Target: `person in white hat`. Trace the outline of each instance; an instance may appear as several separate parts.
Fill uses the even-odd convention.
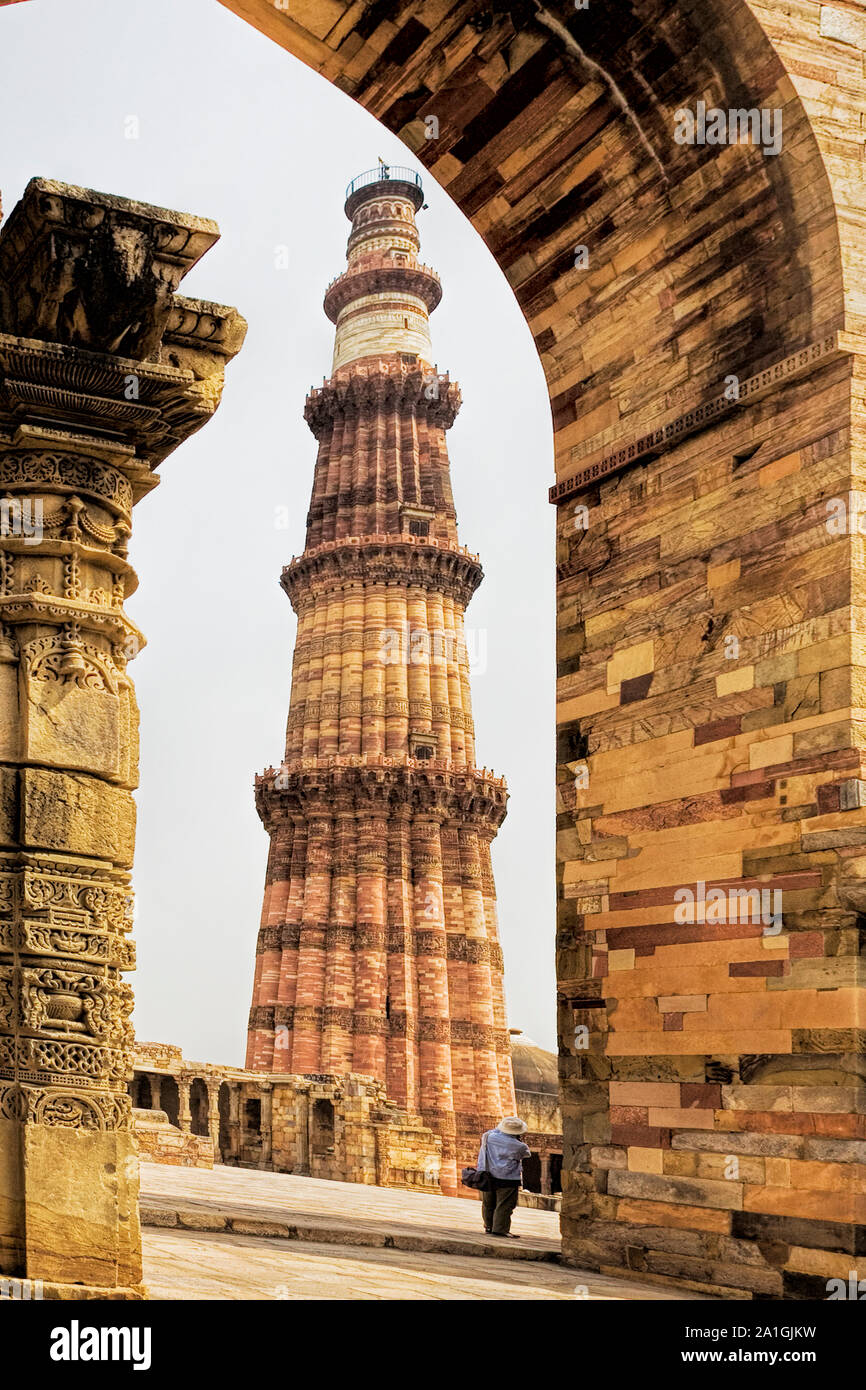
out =
[[[531,1150],[520,1137],[527,1131],[527,1124],[517,1116],[505,1116],[495,1129],[485,1132],[482,1137],[477,1169],[490,1175],[491,1187],[482,1190],[482,1214],[485,1231],[493,1236],[519,1238],[510,1231],[511,1215],[517,1203],[519,1189],[522,1184],[522,1161],[530,1156]]]

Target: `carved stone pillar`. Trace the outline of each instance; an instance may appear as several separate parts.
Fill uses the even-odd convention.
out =
[[[212,413],[219,399],[224,365],[241,344],[245,327],[235,311],[177,296],[177,284],[219,235],[212,222],[40,179],[32,180],[0,233],[0,1274],[42,1281],[45,1297],[141,1296],[136,1154],[126,1085],[131,1073],[131,990],[120,974],[133,966],[131,891],[137,769],[137,708],[126,664],[144,642],[122,607],[137,581],[126,559],[133,505],[158,483],[155,467]]]
[[[542,1194],[550,1194],[551,1190],[550,1153],[541,1154],[541,1165],[540,1190]]]
[[[152,1109],[157,1110],[161,1109],[161,1077],[156,1074],[149,1073],[147,1076],[150,1092]]]
[[[260,1167],[264,1169],[270,1168],[273,1148],[272,1120],[273,1114],[273,1087],[271,1083],[261,1083],[259,1088],[261,1093],[261,1130],[261,1154]]]
[[[219,1102],[219,1081],[215,1082],[207,1082],[208,1102],[208,1131],[213,1144],[215,1160],[220,1161],[220,1125]]]
[[[190,1079],[185,1079],[178,1078],[179,1104],[179,1127],[185,1133],[191,1133]]]
[[[242,1134],[241,1099],[240,1087],[238,1083],[232,1083],[229,1089],[229,1120],[230,1154],[232,1162],[236,1163],[240,1162],[243,1138]]]

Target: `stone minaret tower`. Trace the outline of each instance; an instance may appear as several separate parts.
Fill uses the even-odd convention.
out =
[[[424,200],[419,178],[412,170],[381,166],[352,181],[347,193],[348,268],[328,286],[323,307],[337,329],[331,378],[307,398],[305,417],[319,444],[304,552],[284,569],[281,583],[299,616],[284,764],[256,779],[257,808],[271,840],[249,1028],[248,1068],[296,1073],[363,1073],[382,1079],[391,1099],[422,1117],[443,1139],[442,1189],[457,1191],[457,1163],[474,1162],[479,1132],[513,1110],[514,1096],[489,845],[505,815],[505,781],[477,768],[463,611],[482,578],[480,563],[458,541],[445,438],[460,405],[459,388],[433,366],[428,315],[442,296],[438,276],[419,262],[415,215]]]

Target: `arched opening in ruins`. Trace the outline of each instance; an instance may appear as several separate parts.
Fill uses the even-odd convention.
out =
[[[227,1082],[223,1082],[219,1084],[218,1097],[218,1107],[219,1119],[218,1142],[220,1160],[224,1163],[230,1162],[234,1157],[234,1146],[232,1136],[231,1105],[231,1090]]]
[[[562,1176],[563,1154],[553,1152],[550,1156],[550,1190],[552,1194],[557,1194],[562,1192]]]
[[[334,1153],[335,1137],[335,1116],[333,1103],[325,1098],[320,1098],[313,1101],[311,1117],[311,1153],[315,1157]]]
[[[191,1123],[191,1133],[204,1136],[209,1134],[208,1121],[209,1101],[206,1083],[201,1078],[195,1077],[190,1084],[189,1100]]]
[[[241,1162],[257,1164],[261,1156],[263,1147],[262,1124],[262,1103],[260,1097],[247,1097],[242,1101],[241,1120],[240,1153]]]
[[[159,1084],[160,1106],[167,1116],[170,1123],[176,1127],[180,1128],[180,1098],[178,1084],[173,1076],[167,1075],[160,1078]]]
[[[522,1185],[524,1189],[531,1192],[538,1193],[542,1191],[541,1178],[541,1159],[539,1153],[533,1152],[529,1158],[523,1160],[523,1180]]]
[[[153,1108],[151,1081],[150,1076],[145,1073],[135,1073],[132,1080],[129,1084],[129,1091],[133,1107],[140,1109],[149,1109]]]

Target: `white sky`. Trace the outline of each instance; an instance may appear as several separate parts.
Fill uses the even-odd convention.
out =
[[[278,584],[281,566],[302,549],[316,447],[303,418],[304,396],[329,372],[334,333],[320,306],[326,284],[344,268],[348,224],[341,210],[346,183],[382,158],[424,169],[400,142],[340,92],[212,0],[34,0],[0,10],[0,186],[7,215],[32,176],[49,177],[216,219],[223,238],[181,285],[183,293],[237,306],[250,323],[246,345],[229,369],[223,403],[213,420],[162,465],[162,485],[136,508],[130,557],[142,584],[127,607],[150,643],[131,668],[141,710],[141,778],[136,863],[138,969],[133,980],[138,1037],[179,1044],[192,1059],[242,1065],[267,849],[253,803],[253,773],[282,758],[296,620]],[[472,675],[479,761],[509,778],[511,809],[493,847],[510,1023],[554,1049],[554,517],[545,495],[553,476],[551,425],[543,376],[529,332],[504,278],[472,226],[427,175],[428,211],[419,214],[423,259],[441,274],[445,296],[431,323],[437,365],[461,383],[465,404],[448,438],[461,542],[481,554],[486,576],[466,615],[471,649],[487,659]],[[289,270],[275,268],[275,246],[289,247]],[[131,115],[139,120],[139,138],[125,138]]]

